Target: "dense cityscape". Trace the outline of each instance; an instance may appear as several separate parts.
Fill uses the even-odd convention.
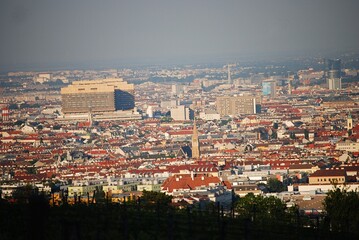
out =
[[[2,0],[0,4],[0,161],[0,239],[72,240],[87,239],[222,239],[359,239],[359,29],[358,0],[318,0],[314,1],[264,0],[183,0],[179,1],[157,0],[105,0],[47,1]]]
[[[51,72],[11,72],[1,76],[1,161],[1,200],[10,202],[29,201],[24,192],[42,192],[51,206],[59,206],[65,204],[93,204],[100,201],[100,194],[110,202],[120,204],[138,199],[146,192],[153,191],[171,196],[171,204],[178,208],[218,204],[227,216],[238,202],[235,197],[256,196],[275,197],[284,203],[287,208],[296,207],[301,215],[320,220],[325,214],[324,200],[335,187],[348,190],[356,190],[359,185],[359,162],[358,84],[359,58],[353,54],[342,59],[307,59],[308,64],[304,69],[300,64],[287,66],[285,62],[238,63],[213,66],[199,65],[160,67],[146,67],[134,69],[84,70],[71,70]]]

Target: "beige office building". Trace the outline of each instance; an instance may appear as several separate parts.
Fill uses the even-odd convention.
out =
[[[258,111],[258,106],[260,105],[261,101],[261,97],[259,96],[220,96],[222,97],[217,97],[216,103],[217,111],[221,116],[228,115],[249,114],[256,114]]]
[[[172,108],[170,112],[172,118],[176,121],[186,121],[191,120],[194,118],[194,114],[192,109],[189,108],[184,106],[185,105],[181,105],[174,108]]]
[[[78,81],[74,82],[70,85],[61,89],[62,103],[62,111],[64,114],[73,113],[102,112],[110,112],[118,110],[130,110],[134,108],[134,85],[126,82],[121,78],[109,78],[109,79]]]

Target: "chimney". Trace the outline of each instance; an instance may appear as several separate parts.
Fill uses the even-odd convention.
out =
[[[191,170],[190,174],[191,172],[191,179],[193,182],[194,178],[194,172]]]

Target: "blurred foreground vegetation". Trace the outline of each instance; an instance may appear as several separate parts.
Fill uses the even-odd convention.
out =
[[[354,227],[358,222],[358,193],[338,189],[329,193],[325,203],[327,214],[315,216],[302,215],[296,207],[288,209],[282,201],[274,197],[255,196],[250,194],[242,198],[236,198],[231,209],[225,209],[217,204],[210,203],[203,205],[174,206],[171,202],[171,198],[161,193],[149,192],[144,192],[143,196],[135,201],[113,204],[105,201],[101,203],[87,205],[80,203],[72,205],[64,204],[60,206],[50,207],[45,196],[39,193],[28,196],[25,202],[22,194],[21,201],[11,203],[2,200],[0,204],[0,239],[140,239],[278,239],[358,239],[358,229]],[[345,218],[344,214],[348,214],[349,219]]]

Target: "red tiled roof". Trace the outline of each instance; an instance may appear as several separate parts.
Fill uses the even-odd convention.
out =
[[[202,175],[200,176],[195,176],[192,178],[188,175],[174,175],[176,176],[169,177],[162,185],[162,189],[168,192],[172,192],[175,190],[191,190],[204,186],[204,187],[208,187],[213,184],[216,185],[221,184],[220,178],[216,177],[210,177]]]
[[[337,176],[346,176],[346,171],[343,169],[327,169],[323,170],[318,170],[309,176],[312,177],[320,177]]]

